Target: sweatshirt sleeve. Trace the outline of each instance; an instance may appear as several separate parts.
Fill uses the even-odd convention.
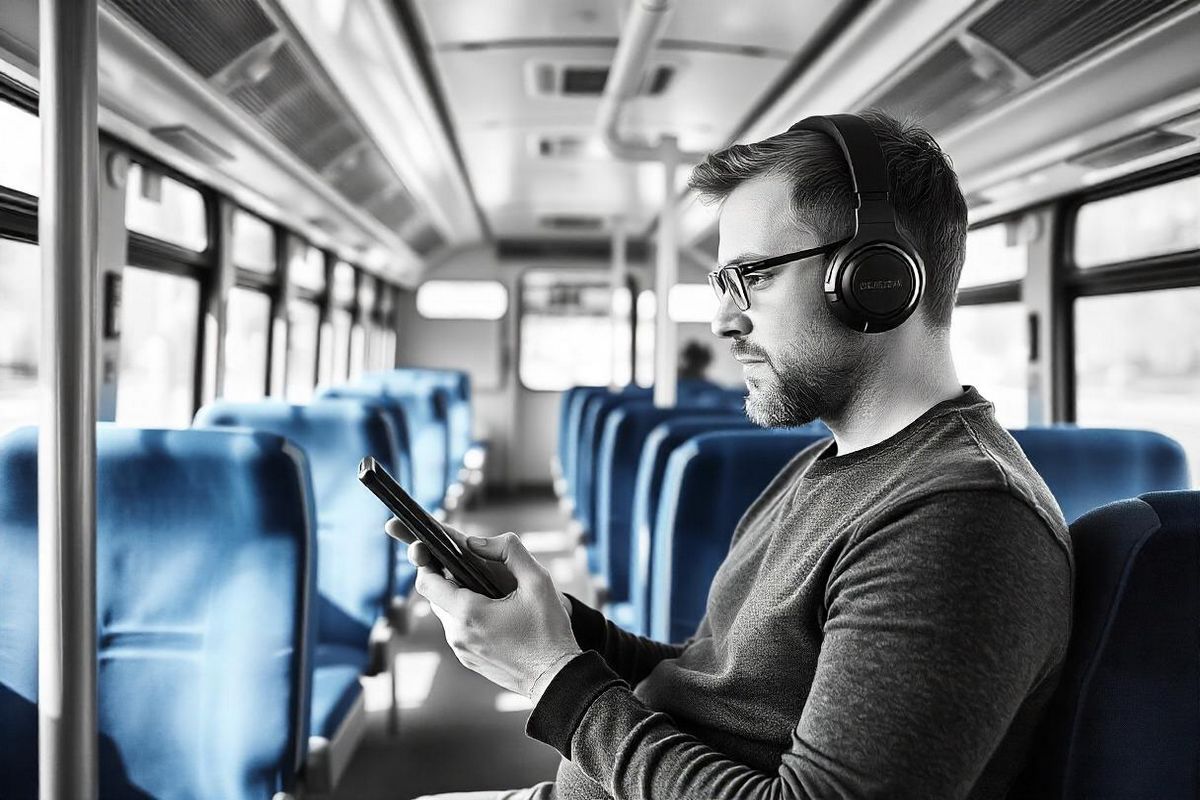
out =
[[[777,772],[768,775],[731,759],[678,728],[669,716],[643,705],[623,679],[594,652],[577,656],[553,679],[529,718],[527,733],[556,748],[617,800],[691,798],[732,799],[966,797],[1028,695],[1045,696],[1057,679],[1070,622],[1071,569],[1069,552],[1027,505],[1002,491],[948,492],[910,507],[846,544],[827,583],[824,638],[814,681]]]
[[[631,686],[635,686],[662,660],[677,657],[684,649],[680,646],[663,643],[627,632],[607,619],[604,615],[567,593],[572,608],[571,617],[572,628],[577,644],[585,651],[595,651],[614,674]]]

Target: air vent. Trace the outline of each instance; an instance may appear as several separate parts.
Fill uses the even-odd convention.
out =
[[[997,59],[989,58],[985,51],[967,47],[969,43],[951,40],[870,104],[895,116],[914,118],[932,132],[942,131],[968,116],[995,105],[1016,92],[1025,81]]]
[[[365,211],[399,236],[402,230],[419,228],[418,209],[403,182],[336,87],[290,30],[280,29],[261,5],[262,0],[215,0],[211,2],[181,3],[176,0],[107,0],[110,4],[155,38],[209,82],[210,87],[244,111],[274,139],[315,172],[349,202]],[[420,240],[422,246],[435,240],[426,234]]]
[[[254,46],[276,33],[277,29],[255,0],[223,0],[211,3],[181,3],[177,0],[109,0],[110,4],[123,12],[138,23],[204,78],[211,78]],[[211,5],[208,9],[200,9],[205,5]]]
[[[529,85],[531,94],[543,96],[586,97],[597,97],[602,94],[608,77],[609,68],[607,64],[565,64],[546,62],[534,62],[529,69],[530,78]],[[661,95],[670,87],[675,73],[675,66],[661,64],[649,69],[638,95],[652,97]]]
[[[539,217],[539,224],[543,227],[555,230],[576,231],[598,231],[604,228],[604,218],[597,216],[573,215],[546,215]]]
[[[1068,159],[1070,163],[1094,169],[1102,169],[1111,167],[1168,149],[1193,142],[1193,137],[1154,129],[1139,133],[1085,152]]]
[[[1093,49],[1131,31],[1172,8],[1187,5],[1185,0],[1019,0],[1003,0],[975,21],[969,28],[971,33],[990,44],[1034,78],[1040,77]]]

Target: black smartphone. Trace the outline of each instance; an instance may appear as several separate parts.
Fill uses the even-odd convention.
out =
[[[373,457],[367,455],[359,464],[358,479],[375,494],[416,539],[426,545],[439,565],[445,568],[461,586],[493,599],[498,599],[506,596],[486,572],[478,557],[461,549],[455,540],[446,533],[438,522],[415,501]]]

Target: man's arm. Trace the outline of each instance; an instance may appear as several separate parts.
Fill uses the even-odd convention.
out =
[[[968,794],[1026,698],[1040,682],[1051,681],[1065,646],[1070,616],[1070,569],[1067,553],[1033,511],[1010,495],[996,492],[956,492],[928,499],[848,545],[828,583],[824,639],[813,686],[777,773],[768,775],[732,760],[678,729],[668,715],[648,709],[596,654],[583,653],[567,663],[549,683],[528,721],[528,734],[555,747],[618,799],[722,798],[955,797]]]
[[[682,646],[663,643],[627,632],[607,619],[603,614],[570,595],[564,593],[570,604],[569,612],[572,630],[576,641],[581,649],[596,651],[615,675],[634,687],[662,660],[677,657],[683,650]]]

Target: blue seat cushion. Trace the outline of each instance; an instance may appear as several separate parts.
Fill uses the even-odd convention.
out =
[[[311,735],[331,739],[361,693],[359,677],[367,668],[367,656],[358,649],[334,644],[322,644],[315,647],[310,726]]]

